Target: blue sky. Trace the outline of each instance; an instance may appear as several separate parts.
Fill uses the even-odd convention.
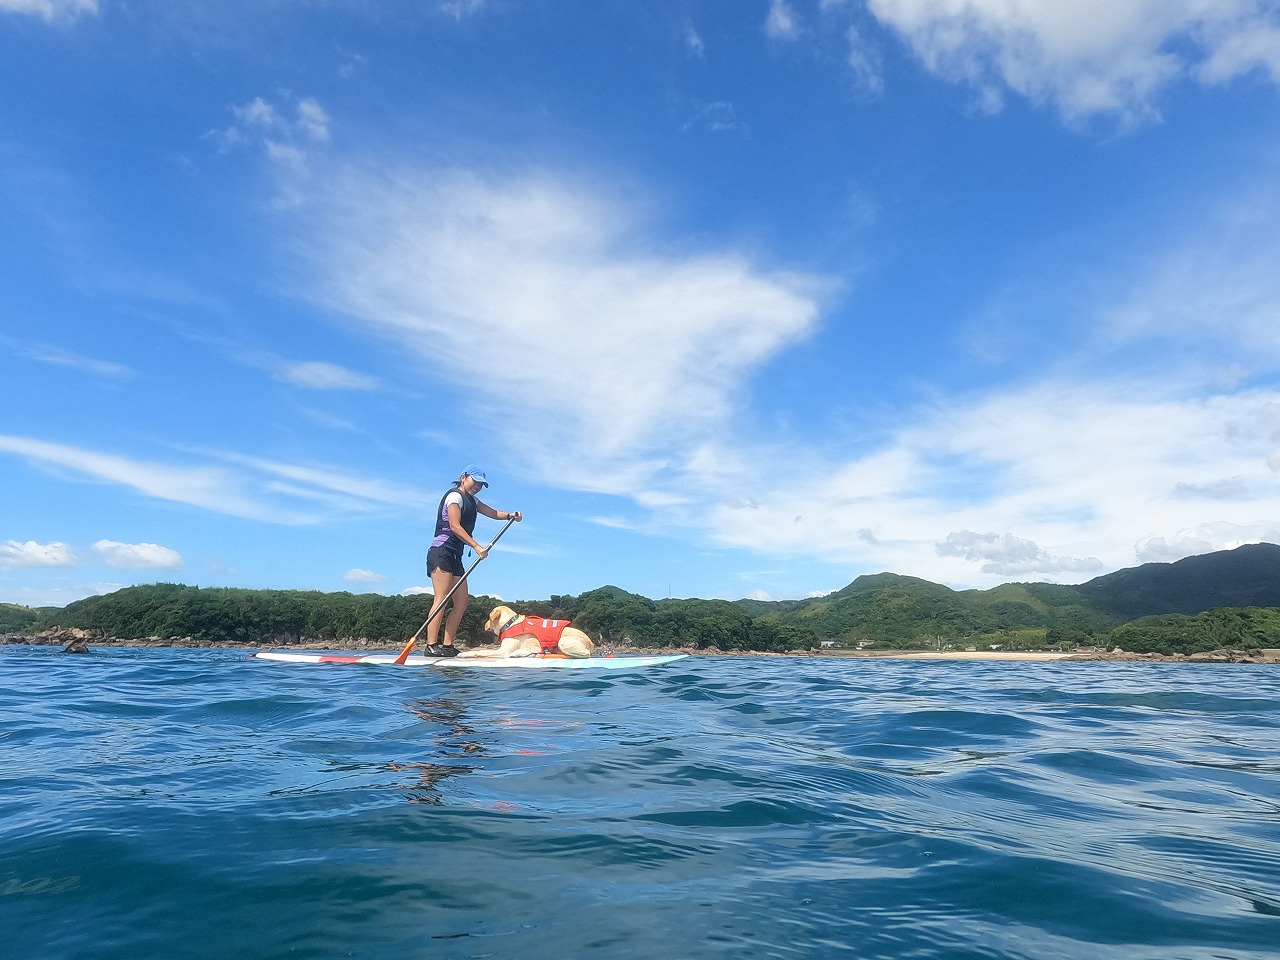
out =
[[[527,514],[475,574],[477,592],[536,599],[613,584],[649,596],[803,598],[885,569],[966,588],[1026,579],[1062,582],[1280,536],[1280,9],[1276,0],[626,0],[0,0],[0,485],[0,601],[56,605],[139,582],[398,593],[422,588],[433,507],[463,464],[481,463],[493,481],[486,502]]]

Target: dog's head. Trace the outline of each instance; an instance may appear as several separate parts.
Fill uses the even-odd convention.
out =
[[[509,607],[504,605],[497,605],[491,611],[486,622],[486,630],[496,634],[500,633],[501,628],[504,623],[516,616],[515,612]]]

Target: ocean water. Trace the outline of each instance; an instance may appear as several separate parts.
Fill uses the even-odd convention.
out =
[[[705,657],[635,672],[457,672],[350,666],[299,666],[252,661],[242,651],[103,649],[84,657],[10,646],[0,651],[0,956],[13,960],[72,958],[747,958],[1250,958],[1280,958],[1280,668],[1262,666],[963,662]]]

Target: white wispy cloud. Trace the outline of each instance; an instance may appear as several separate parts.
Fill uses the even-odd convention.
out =
[[[1269,183],[1241,190],[1238,195],[1196,212],[1187,228],[1131,267],[1133,277],[1127,290],[1114,305],[1106,308],[1101,318],[1108,336],[1119,342],[1174,340],[1236,344],[1252,362],[1274,363],[1280,356],[1280,338],[1275,334],[1280,310],[1280,272],[1274,268],[1280,260],[1280,192]]]
[[[134,376],[134,371],[129,367],[119,363],[83,356],[72,351],[41,343],[22,341],[0,335],[0,344],[16,354],[41,363],[75,370],[110,379],[127,379]]]
[[[77,561],[74,551],[65,543],[59,542],[43,544],[33,541],[20,542],[15,540],[8,540],[0,544],[0,568],[13,568],[74,565]]]
[[[1036,102],[1054,103],[1069,120],[1114,113],[1129,123],[1156,118],[1159,92],[1183,78],[1194,77],[1204,84],[1221,83],[1257,68],[1280,80],[1280,13],[1272,0],[1076,0],[1070,4],[1052,0],[868,0],[868,11],[902,37],[928,69],[949,80],[972,84],[989,109],[998,109],[1005,89]]]
[[[486,0],[445,0],[439,4],[439,10],[446,15],[458,20],[477,13],[484,8]]]
[[[613,529],[630,530],[636,529],[636,526],[630,521],[624,518],[611,516],[593,516],[588,518],[588,522],[600,526]]]
[[[293,464],[236,454],[222,454],[228,461],[249,466],[260,475],[283,478],[298,484],[288,488],[295,496],[334,499],[349,510],[360,511],[382,506],[400,507],[417,510],[435,507],[437,495],[427,493],[416,487],[357,475],[341,470],[307,465]]]
[[[73,20],[81,14],[96,14],[99,10],[98,0],[0,0],[0,13],[7,12],[40,16],[48,22]]]
[[[166,318],[163,323],[173,333],[191,342],[212,348],[236,364],[268,373],[277,381],[306,389],[370,391],[384,389],[384,383],[377,378],[332,362],[315,360],[303,361],[284,358],[272,352],[229,337],[217,335],[196,326],[172,321]]]
[[[94,543],[92,547],[108,565],[119,568],[136,569],[180,569],[183,565],[183,559],[179,553],[169,548],[147,542],[132,544],[102,539]]]
[[[355,584],[378,584],[387,582],[388,578],[383,575],[370,570],[358,568],[353,568],[346,571],[343,575],[343,581]]]
[[[206,454],[202,463],[176,464],[144,460],[30,438],[0,435],[0,451],[23,457],[37,466],[60,469],[82,479],[122,485],[146,496],[185,504],[221,514],[274,523],[293,524],[313,523],[337,516],[401,509],[422,510],[434,503],[434,497],[416,488],[313,465],[290,464],[231,453]]]
[[[86,478],[120,484],[145,495],[188,504],[231,515],[257,519],[271,519],[273,511],[266,503],[247,494],[238,478],[225,469],[205,466],[181,467],[150,461],[145,461],[28,438],[0,435],[0,451],[17,455],[41,465],[60,467]]]
[[[317,390],[343,390],[370,391],[378,389],[380,384],[376,378],[365,375],[335,364],[319,361],[307,361],[282,364],[276,374],[278,379],[294,385]]]
[[[331,189],[312,197],[295,242],[312,261],[324,305],[430,361],[440,375],[468,388],[468,405],[513,445],[535,435],[557,449],[531,450],[529,467],[542,478],[562,477],[563,456],[571,457],[594,491],[628,492],[644,486],[642,478],[662,470],[672,453],[724,421],[745,378],[763,362],[812,332],[825,282],[814,276],[759,266],[734,250],[667,252],[639,209],[588,184],[544,175],[486,179],[464,173],[406,169],[391,173],[352,169],[325,178]],[[476,389],[475,364],[488,351],[496,362],[482,389]],[[496,360],[519,357],[519,374]]]
[[[687,21],[685,25],[684,40],[686,49],[690,56],[696,59],[702,59],[705,54],[705,46],[703,41],[692,23]]]
[[[693,113],[682,125],[681,130],[686,131],[697,129],[706,130],[713,133],[744,132],[748,129],[746,124],[738,118],[732,103],[723,101],[710,102],[696,101],[692,105]]]

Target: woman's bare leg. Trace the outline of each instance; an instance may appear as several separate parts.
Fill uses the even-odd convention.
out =
[[[432,611],[438,602],[448,594],[457,576],[437,567],[431,574],[433,596],[432,601]],[[437,642],[441,624],[445,618],[442,612],[433,617],[428,625],[426,633],[426,642],[428,646],[434,646]],[[456,611],[458,594],[454,593],[453,606]],[[446,628],[446,638],[452,637],[452,632]],[[465,586],[459,589],[459,593],[465,591]]]
[[[469,595],[467,583],[463,580],[453,595],[449,616],[445,625],[443,642],[445,646],[452,646],[456,638],[456,633],[459,626],[469,604]]]

